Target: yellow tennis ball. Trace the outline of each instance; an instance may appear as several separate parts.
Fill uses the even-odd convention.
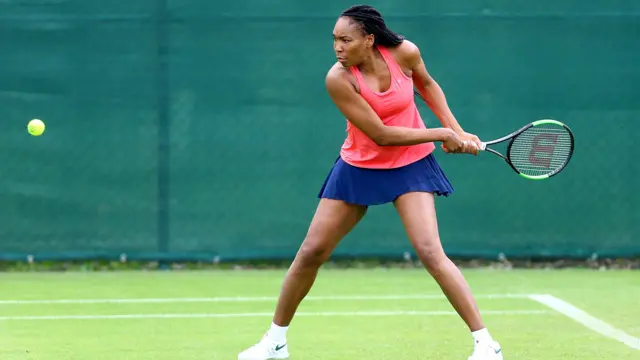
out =
[[[39,136],[43,133],[45,129],[45,125],[41,120],[37,119],[34,119],[29,122],[27,127],[30,134],[34,136]]]

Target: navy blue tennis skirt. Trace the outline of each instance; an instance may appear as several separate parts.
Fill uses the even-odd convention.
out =
[[[399,196],[409,192],[427,192],[442,196],[448,196],[454,191],[452,186],[433,155],[430,154],[423,159],[399,168],[389,169],[375,169],[359,168],[346,163],[339,156],[330,171],[317,197],[344,201],[348,203],[366,206],[383,204],[394,201]]]

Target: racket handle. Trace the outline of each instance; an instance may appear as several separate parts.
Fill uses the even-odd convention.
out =
[[[484,151],[486,148],[486,143],[482,142],[481,143],[481,144],[479,148],[480,151]],[[463,143],[464,144],[466,145],[468,142],[467,140],[464,140]],[[475,146],[475,143],[474,144]]]

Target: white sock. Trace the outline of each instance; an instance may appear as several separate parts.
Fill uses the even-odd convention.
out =
[[[286,333],[288,329],[288,326],[279,326],[272,322],[271,326],[267,334],[268,337],[275,342],[282,344],[286,343]]]
[[[488,329],[484,328],[479,330],[472,332],[472,335],[475,340],[476,343],[480,342],[484,342],[491,341],[492,339],[491,335],[489,334]]]

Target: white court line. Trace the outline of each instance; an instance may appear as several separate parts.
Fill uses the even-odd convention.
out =
[[[632,348],[640,350],[640,339],[634,337],[621,330],[615,328],[601,320],[594,317],[582,310],[563,300],[550,295],[531,295],[530,298],[545,305],[570,318],[582,324],[588,328],[607,337],[611,338],[623,343]]]
[[[0,321],[13,320],[83,320],[106,319],[173,319],[196,318],[226,318],[249,317],[273,317],[273,312],[265,313],[221,313],[181,314],[177,313],[171,314],[125,314],[103,315],[65,315],[43,316],[1,316]],[[454,311],[366,311],[364,312],[298,312],[296,316],[329,317],[340,316],[354,317],[357,316],[371,316],[375,317],[384,316],[452,316],[458,314]],[[494,311],[483,311],[482,315],[532,315],[547,314],[550,312],[543,310],[496,310]]]
[[[109,303],[113,304],[136,303],[196,303],[200,302],[204,303],[221,302],[270,302],[277,301],[277,297],[209,297],[205,298],[133,298],[111,299],[51,299],[29,300],[0,300],[0,305],[17,305],[40,304],[100,304]],[[304,301],[361,301],[384,300],[424,300],[447,299],[441,294],[425,295],[365,295],[343,296],[307,296]],[[518,299],[529,298],[533,294],[487,294],[483,295],[475,295],[475,299]]]

